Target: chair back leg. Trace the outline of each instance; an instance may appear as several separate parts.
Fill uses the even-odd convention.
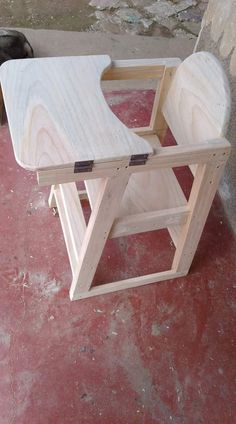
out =
[[[185,272],[187,273],[190,267],[196,250],[215,194],[226,163],[226,157],[224,153],[220,153],[216,162],[204,164],[198,164],[190,196],[188,203],[190,211],[187,222],[183,226],[177,245],[172,267],[177,272]]]

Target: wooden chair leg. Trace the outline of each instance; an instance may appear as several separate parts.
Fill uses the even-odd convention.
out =
[[[202,164],[198,165],[188,204],[189,205],[190,213],[186,224],[184,224],[182,231],[181,231],[177,245],[172,268],[177,272],[183,272],[187,274],[192,262],[196,250],[213,200],[222,174],[225,166],[226,161],[222,160],[217,163]]]
[[[56,201],[54,194],[54,191],[56,187],[57,186],[53,185],[51,187],[49,196],[48,201],[49,208],[53,208],[57,206]]]
[[[119,208],[129,177],[128,173],[124,172],[121,176],[110,178],[105,178],[102,182],[95,206],[92,212],[86,231],[80,252],[77,269],[74,275],[70,291],[70,296],[71,300],[75,300],[79,298],[80,293],[85,293],[89,291],[100,258],[111,228]]]

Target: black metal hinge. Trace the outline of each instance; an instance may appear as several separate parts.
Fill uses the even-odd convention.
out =
[[[74,167],[74,173],[89,172],[91,172],[93,168],[93,164],[94,162],[93,160],[89,160],[87,161],[83,161],[75,162]]]
[[[147,154],[139,154],[135,155],[132,155],[130,159],[129,166],[144,165],[146,162],[149,155]]]

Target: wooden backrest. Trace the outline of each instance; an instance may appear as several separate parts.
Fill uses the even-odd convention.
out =
[[[167,123],[173,134],[178,144],[186,144],[201,143],[208,140],[224,136],[227,126],[230,114],[230,91],[228,81],[220,62],[211,54],[207,52],[200,52],[193,54],[181,63],[174,76],[164,104],[162,111]]]

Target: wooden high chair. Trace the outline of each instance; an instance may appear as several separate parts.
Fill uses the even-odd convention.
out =
[[[109,56],[92,56],[15,60],[4,63],[0,70],[1,84],[16,160],[25,169],[36,171],[39,185],[52,185],[49,201],[50,207],[57,206],[69,256],[73,277],[70,293],[71,300],[79,299],[187,275],[193,258],[224,167],[230,152],[230,145],[224,136],[230,112],[230,97],[228,83],[220,63],[209,53],[202,52],[191,55],[183,63],[178,59],[111,61]],[[176,249],[171,269],[165,271],[92,287],[92,281],[107,238],[167,228],[174,242]],[[155,98],[149,127],[129,129],[111,112],[103,96],[99,80],[155,79],[160,80]],[[188,202],[171,168],[189,165],[195,176]],[[92,211],[87,227],[80,200],[86,193],[77,191],[76,181],[84,181]],[[160,145],[169,126],[178,145],[166,147]]]

